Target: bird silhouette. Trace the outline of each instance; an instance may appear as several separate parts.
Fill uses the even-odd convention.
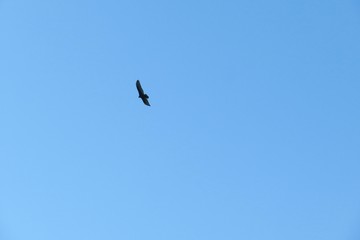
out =
[[[136,83],[136,87],[138,91],[139,95],[139,98],[141,98],[144,104],[148,106],[150,106],[150,104],[148,100],[149,96],[146,94],[144,92],[141,85],[139,80],[137,80]]]

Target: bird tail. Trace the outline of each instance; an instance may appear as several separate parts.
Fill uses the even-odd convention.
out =
[[[143,95],[146,96],[144,97],[148,99],[149,97],[147,94]]]

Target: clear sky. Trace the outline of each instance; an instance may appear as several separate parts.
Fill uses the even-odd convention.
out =
[[[131,0],[0,0],[0,240],[120,240],[241,240],[360,240],[360,3],[355,0],[306,0],[300,1],[278,0],[197,1]],[[135,85],[137,78],[141,81],[145,92],[149,94],[151,107],[145,106],[138,97]]]

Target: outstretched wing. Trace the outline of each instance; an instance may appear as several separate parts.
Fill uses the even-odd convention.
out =
[[[140,96],[144,95],[144,92],[142,88],[139,80],[136,81],[136,86]]]
[[[150,104],[147,98],[147,95],[145,95],[145,96],[141,98],[144,104],[148,106],[150,106]]]

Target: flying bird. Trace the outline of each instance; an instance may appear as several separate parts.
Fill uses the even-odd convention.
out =
[[[139,80],[137,80],[136,83],[136,87],[138,91],[139,95],[139,99],[140,97],[145,105],[150,106],[150,104],[148,100],[149,96],[146,94],[144,92],[142,88]]]

